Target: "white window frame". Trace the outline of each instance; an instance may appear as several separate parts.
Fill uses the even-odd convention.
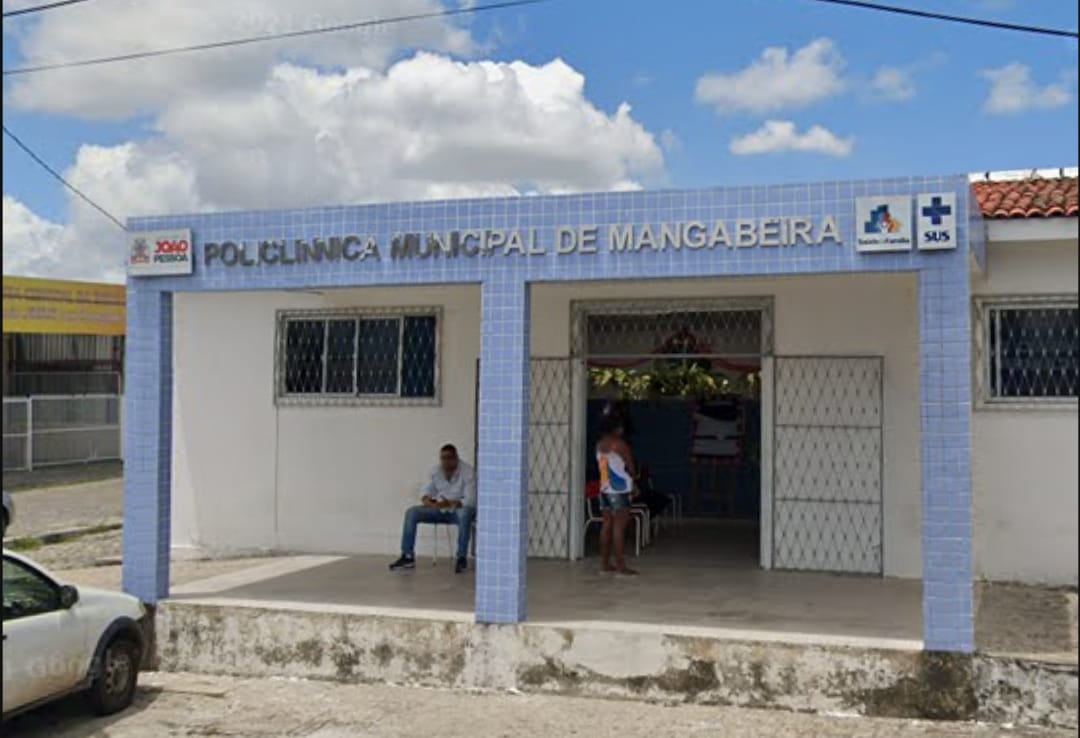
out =
[[[992,314],[998,310],[1041,309],[1078,309],[1078,298],[1076,294],[1050,294],[1046,295],[975,295],[973,314],[974,319],[973,332],[974,342],[973,361],[976,408],[990,410],[1012,410],[1023,409],[1038,410],[1059,409],[1075,411],[1078,406],[1077,397],[997,397],[992,394],[994,384],[990,375],[991,370],[989,331],[993,329]]]
[[[304,310],[278,310],[276,315],[273,399],[277,405],[312,406],[342,405],[365,406],[441,406],[441,337],[443,318],[442,308],[435,306],[410,306],[406,307],[325,309]],[[352,393],[286,393],[285,374],[287,355],[287,325],[292,322],[311,320],[324,321],[326,325],[335,320],[358,320],[395,319],[399,321],[397,392],[392,394],[359,394],[356,390],[355,370]],[[434,374],[434,395],[430,397],[401,397],[404,343],[403,334],[406,317],[431,317],[435,319]],[[324,389],[326,380],[325,363],[326,346],[324,341]],[[358,346],[354,356],[359,359]],[[354,340],[359,341],[359,329]]]

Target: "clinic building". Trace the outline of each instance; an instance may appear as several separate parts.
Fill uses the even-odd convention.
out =
[[[924,648],[964,652],[973,649],[973,585],[975,578],[1077,584],[1077,215],[1075,170],[1030,175],[942,176],[771,186],[400,203],[137,218],[129,222],[124,588],[151,602],[168,596],[170,556],[247,551],[396,555],[402,515],[443,443],[453,442],[478,471],[475,619],[486,624],[526,620],[527,560],[594,557],[596,528],[585,490],[594,475],[591,450],[600,412],[615,405],[632,421],[631,443],[679,524],[654,541],[652,552],[694,537],[693,555],[772,569],[922,580]]]

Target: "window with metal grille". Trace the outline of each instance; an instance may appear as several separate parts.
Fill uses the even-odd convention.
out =
[[[983,400],[988,403],[1059,402],[1075,404],[1078,396],[1078,307],[1076,299],[1012,298],[999,301],[985,300],[979,304],[980,329],[983,347],[981,380]]]
[[[371,310],[342,312],[302,311],[280,313],[278,325],[277,398],[285,401],[426,402],[437,402],[437,378],[438,308],[411,308],[402,310]]]

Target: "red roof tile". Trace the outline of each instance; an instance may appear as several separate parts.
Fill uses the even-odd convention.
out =
[[[999,181],[977,181],[972,184],[974,193],[984,217],[991,219],[1057,217],[1078,217],[1078,177],[1057,177]]]

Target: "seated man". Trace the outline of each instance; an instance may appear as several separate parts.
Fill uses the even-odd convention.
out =
[[[459,459],[455,446],[448,444],[440,448],[440,463],[432,472],[429,480],[422,489],[421,504],[408,509],[404,519],[401,543],[401,557],[389,566],[391,570],[411,569],[415,567],[415,542],[417,525],[421,523],[436,524],[455,524],[458,530],[455,574],[467,570],[467,557],[472,523],[475,517],[476,491],[475,475],[471,467]]]

